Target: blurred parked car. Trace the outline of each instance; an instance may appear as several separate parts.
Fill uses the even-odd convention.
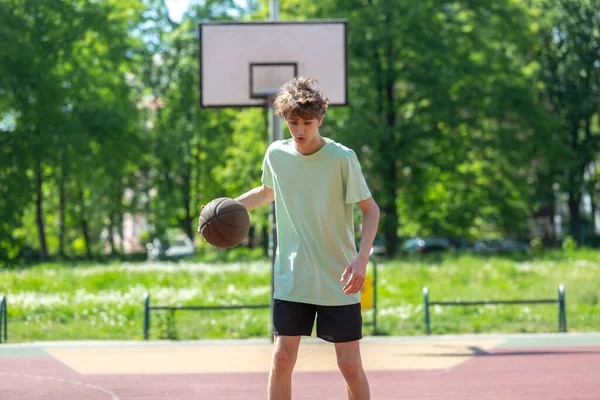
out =
[[[377,235],[374,240],[372,247],[371,254],[378,255],[385,255],[387,252],[385,241],[384,237],[380,235]],[[358,249],[359,247],[359,243],[357,247]]]
[[[406,240],[402,246],[402,251],[411,254],[425,254],[449,251],[454,249],[452,243],[448,239],[444,238],[425,238],[417,237]]]
[[[146,245],[148,258],[149,261],[177,259],[195,255],[195,247],[193,242],[185,235],[183,236],[168,240],[164,240],[154,239],[153,242]]]
[[[506,253],[520,251],[528,251],[530,247],[528,243],[524,242],[517,241],[511,240],[480,240],[474,243],[473,250],[476,253],[490,254],[491,253]]]
[[[377,235],[374,240],[371,250],[370,254],[374,255],[383,256],[387,255],[387,246],[385,238],[383,235]],[[398,246],[400,246],[402,239],[398,236],[397,241]],[[360,239],[356,243],[356,248],[359,249],[360,247]]]

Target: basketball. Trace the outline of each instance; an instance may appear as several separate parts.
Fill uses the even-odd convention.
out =
[[[199,219],[199,230],[205,241],[214,246],[220,248],[231,248],[240,244],[247,236],[250,225],[250,217],[245,207],[239,201],[229,198],[224,197],[215,199],[205,205],[201,212]]]

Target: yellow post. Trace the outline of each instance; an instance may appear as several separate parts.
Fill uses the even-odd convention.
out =
[[[363,284],[361,291],[361,309],[365,310],[373,308],[373,279],[367,275]]]

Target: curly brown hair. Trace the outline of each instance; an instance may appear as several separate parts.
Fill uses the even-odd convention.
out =
[[[284,84],[276,96],[273,105],[275,114],[287,120],[291,117],[295,116],[305,119],[317,119],[324,116],[330,102],[329,100],[319,88],[317,80],[302,76],[292,79]]]

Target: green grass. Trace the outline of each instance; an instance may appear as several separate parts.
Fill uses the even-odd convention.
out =
[[[422,287],[428,286],[430,301],[512,300],[517,299],[556,299],[558,295],[558,286],[564,283],[566,290],[567,320],[569,331],[594,331],[600,324],[600,252],[583,250],[570,254],[559,252],[545,254],[538,257],[524,256],[513,258],[489,258],[466,256],[447,257],[436,262],[393,262],[383,265],[383,270],[379,277],[379,301],[381,310],[380,325],[385,334],[419,334],[424,332]],[[558,306],[553,304],[539,305],[511,305],[447,307],[435,306],[431,307],[432,334],[499,332],[552,332],[558,330]]]
[[[0,270],[0,293],[7,296],[9,312],[9,342],[52,340],[110,339],[115,340],[143,339],[143,294],[149,292],[153,305],[169,305],[268,304],[270,291],[270,264],[268,260],[240,263],[174,263],[94,265],[74,265],[47,264],[16,271]],[[557,285],[565,284],[567,296],[568,331],[594,331],[600,324],[600,251],[579,250],[574,252],[553,251],[536,255],[485,258],[458,254],[442,258],[378,260],[378,334],[397,335],[419,335],[424,333],[422,287],[428,286],[431,300],[464,300],[557,298]],[[431,308],[432,333],[552,332],[557,330],[557,305],[500,305],[496,306],[436,307]],[[264,310],[152,312],[151,338],[181,339],[267,337],[270,329],[269,310]],[[370,321],[373,312],[365,311],[365,320]],[[372,334],[371,327],[365,327],[365,333]]]

